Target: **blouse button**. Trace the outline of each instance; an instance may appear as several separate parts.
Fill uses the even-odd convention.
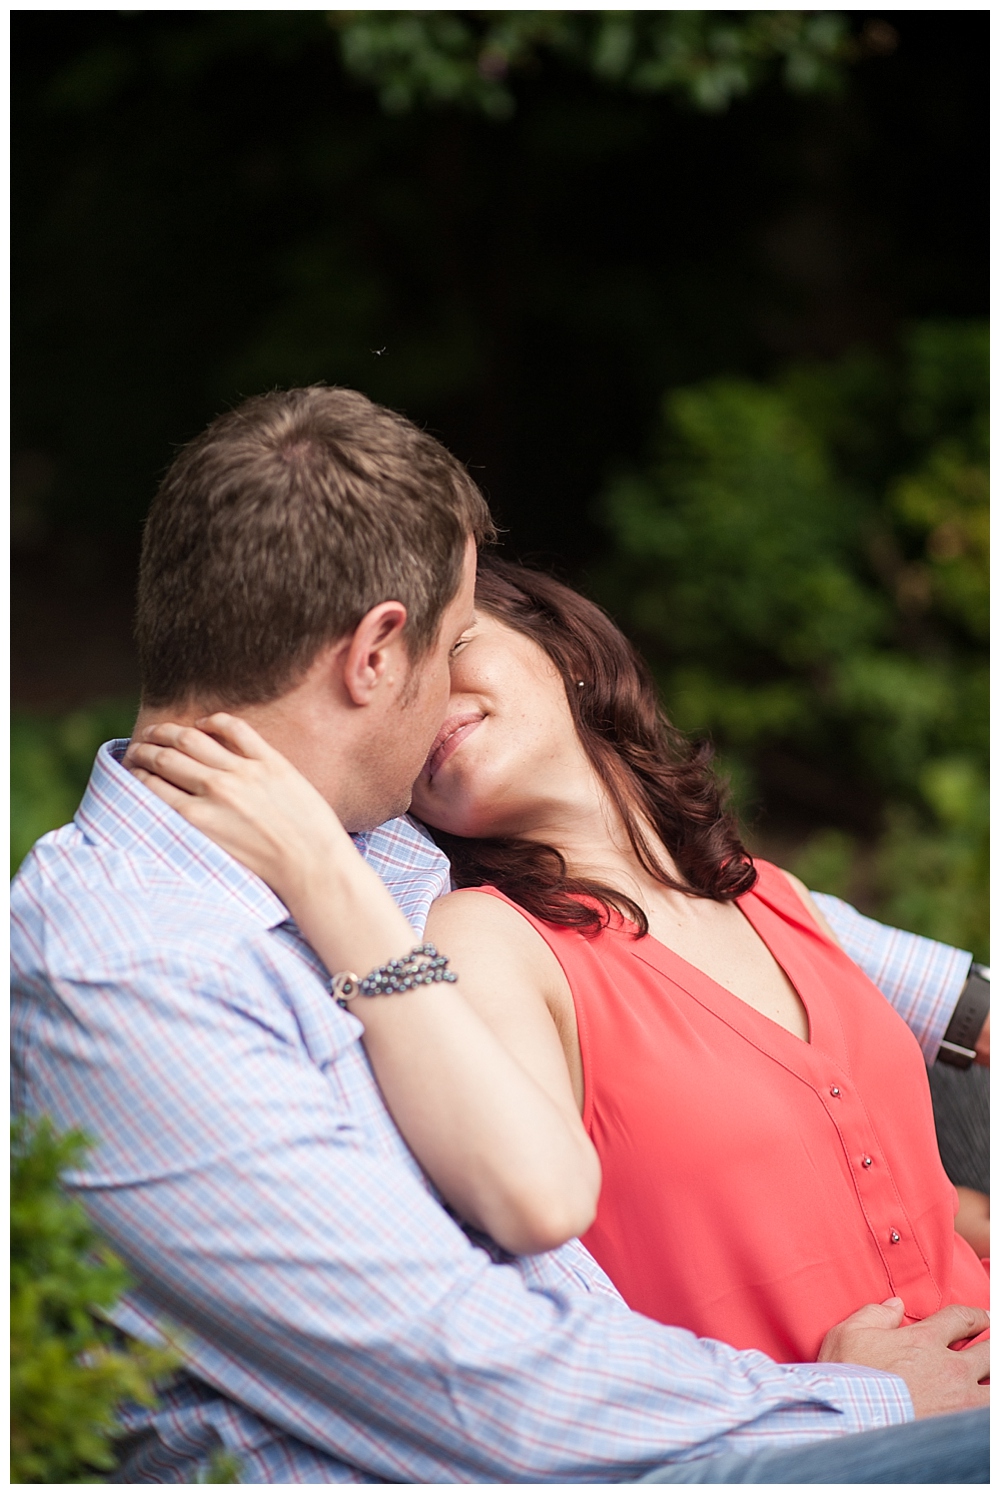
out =
[[[890,1234],[890,1242],[894,1244],[899,1242],[900,1236],[898,1232],[893,1229]]]
[[[872,1164],[872,1158],[868,1156],[862,1157],[862,1166],[865,1168],[870,1168]]]
[[[839,1086],[833,1085],[830,1090],[830,1094],[834,1097],[839,1097],[841,1093]]]

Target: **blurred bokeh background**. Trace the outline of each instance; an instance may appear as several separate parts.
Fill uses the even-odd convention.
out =
[[[755,847],[862,908],[987,956],[986,12],[15,12],[12,17],[14,95],[13,868],[37,836],[72,816],[98,742],[128,730],[138,688],[130,617],[142,518],[171,452],[223,408],[265,388],[317,380],[353,385],[432,428],[474,471],[499,517],[510,554],[552,568],[606,605],[651,658],[675,721],[714,738]]]

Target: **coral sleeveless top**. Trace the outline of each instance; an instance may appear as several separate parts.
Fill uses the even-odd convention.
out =
[[[649,936],[635,940],[633,926],[619,919],[595,938],[539,921],[519,908],[553,951],[566,974],[575,1005],[585,1084],[584,1124],[600,1157],[604,1177],[597,1218],[583,1240],[632,1308],[650,1317],[787,1362],[814,1361],[827,1329],[866,1303],[900,1296],[912,1321],[951,1303],[987,1306],[989,1276],[969,1245],[953,1230],[957,1197],[939,1159],[925,1065],[918,1043],[886,999],[839,947],[817,928],[780,870],[757,860],[758,882],[737,904],[786,973],[808,1013],[810,1042],[801,1041]]]

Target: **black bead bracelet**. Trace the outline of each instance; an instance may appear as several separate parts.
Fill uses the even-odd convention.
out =
[[[438,983],[455,983],[459,977],[448,969],[449,959],[439,954],[435,946],[429,942],[414,948],[407,956],[389,961],[362,978],[351,972],[340,972],[332,978],[330,990],[340,1005],[346,1008],[349,1001],[359,996],[372,997],[406,992],[417,986]]]

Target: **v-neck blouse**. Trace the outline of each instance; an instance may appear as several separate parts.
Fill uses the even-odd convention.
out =
[[[553,950],[567,977],[576,1011],[585,1088],[583,1120],[600,1158],[604,1179],[596,1218],[583,1240],[632,1308],[652,1318],[790,1363],[814,1360],[827,1329],[866,1303],[900,1296],[912,1321],[951,1303],[988,1306],[988,1272],[953,1227],[958,1198],[939,1160],[925,1063],[915,1038],[878,989],[811,920],[781,870],[757,860],[758,882],[737,904],[796,988],[809,1016],[809,1042],[800,1040],[649,936],[639,939],[621,918],[594,938],[540,921],[518,908]]]

